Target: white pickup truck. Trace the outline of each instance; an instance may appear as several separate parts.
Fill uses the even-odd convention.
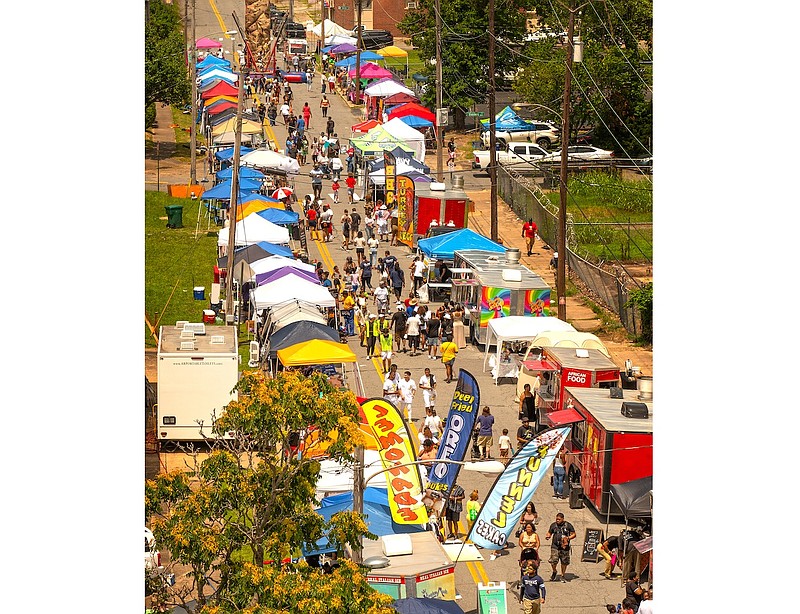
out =
[[[548,152],[536,144],[530,143],[510,143],[503,149],[496,152],[496,159],[498,164],[518,170],[523,170],[537,160],[548,155]],[[473,150],[473,157],[472,168],[485,170],[489,168],[490,154],[490,150]]]

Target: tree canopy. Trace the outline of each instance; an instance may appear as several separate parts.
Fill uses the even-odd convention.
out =
[[[152,0],[149,4],[149,15],[145,27],[145,106],[158,102],[166,104],[186,104],[190,97],[190,86],[187,69],[184,35],[177,3],[167,4],[159,0]]]
[[[214,422],[213,433],[230,437],[215,440],[206,459],[195,456],[189,471],[163,474],[145,484],[146,515],[159,547],[169,551],[173,560],[191,568],[192,586],[160,587],[156,598],[168,606],[196,599],[203,613],[237,612],[252,607],[251,612],[297,611],[301,602],[303,612],[328,612],[334,603],[347,604],[332,611],[379,612],[391,601],[367,585],[359,568],[344,560],[335,572],[327,575],[297,559],[302,547],[313,547],[325,530],[333,547],[358,547],[362,535],[373,537],[359,513],[339,512],[328,523],[312,508],[320,466],[318,459],[324,445],[327,457],[347,461],[355,445],[364,443],[364,434],[359,430],[358,405],[352,392],[336,389],[319,373],[308,377],[289,371],[267,379],[262,372],[245,372],[237,386],[239,400],[230,403]],[[298,445],[311,427],[319,434],[299,454]]]

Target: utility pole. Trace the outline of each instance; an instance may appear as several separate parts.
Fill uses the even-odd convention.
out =
[[[228,217],[229,227],[227,253],[227,266],[225,304],[226,324],[229,315],[234,315],[233,298],[233,273],[235,242],[235,230],[239,188],[239,169],[241,149],[242,123],[242,118],[244,102],[244,86],[245,72],[240,71],[238,81],[237,110],[234,135],[235,136],[231,183],[231,194],[228,211]],[[232,15],[238,26],[238,20],[234,11]],[[242,32],[242,41],[247,40]]]
[[[568,47],[567,52],[563,101],[563,113],[561,158],[560,165],[560,203],[559,208],[557,249],[558,253],[556,289],[558,298],[558,318],[566,322],[566,264],[567,258],[566,235],[567,189],[568,150],[570,129],[570,104],[572,73],[574,50],[575,0],[570,0],[569,15],[567,34]]]
[[[289,0],[288,15],[288,17],[289,21],[294,22],[293,1],[294,0]]]
[[[323,55],[324,55],[322,50],[325,45],[325,4],[326,0],[321,0],[321,30],[320,53],[320,64],[321,72],[325,73],[324,72]]]
[[[498,220],[497,168],[496,143],[496,130],[495,65],[494,59],[495,55],[495,0],[489,0],[488,15],[488,60],[489,82],[488,110],[489,120],[489,150],[490,203],[491,231],[491,239],[497,243],[499,237]]]
[[[196,0],[191,0],[192,12],[191,41],[190,66],[191,92],[191,112],[190,135],[190,186],[195,185],[197,181],[196,169],[197,131],[196,127],[197,111],[197,88],[196,69],[197,59],[196,36]]]
[[[353,510],[363,514],[364,504],[364,450],[363,446],[357,446],[354,452],[355,466],[354,464],[353,482],[354,486],[353,491]],[[353,561],[358,564],[362,563],[362,550],[360,541],[353,550]]]
[[[360,78],[361,50],[363,42],[362,37],[362,7],[361,0],[357,0],[357,40],[355,86],[355,104],[360,105]]]
[[[443,182],[443,140],[441,132],[440,119],[442,104],[442,90],[443,86],[442,81],[443,76],[441,46],[441,37],[442,25],[440,0],[435,0],[435,16],[436,20],[435,24],[436,78],[436,128],[437,150],[436,160],[437,164],[437,182]]]

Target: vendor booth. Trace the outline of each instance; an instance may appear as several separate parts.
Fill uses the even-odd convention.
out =
[[[264,351],[264,355],[270,364],[270,371],[276,371],[277,351],[297,344],[315,339],[327,340],[338,343],[339,335],[336,330],[322,323],[306,320],[300,320],[289,324],[274,332],[267,338],[267,345]]]
[[[493,319],[488,322],[483,367],[484,373],[489,363],[496,385],[500,378],[517,378],[523,358],[519,350],[525,351],[528,347],[527,343],[519,344],[521,342],[528,342],[538,337],[544,331],[575,331],[573,326],[555,317],[547,316],[533,318],[529,316],[510,316]],[[496,350],[490,355],[493,344]]]
[[[415,191],[413,242],[413,246],[420,246],[419,242],[424,239],[433,222],[437,225],[444,225],[449,224],[459,229],[467,229],[470,199],[462,187],[455,186],[447,187],[443,184],[433,184],[421,185]],[[497,244],[482,236],[483,241],[478,241],[465,245],[462,249],[495,249]],[[454,250],[448,250],[452,252],[447,256],[436,256],[452,261]],[[448,241],[453,240],[452,236]]]
[[[347,388],[359,396],[364,396],[364,390],[357,358],[346,344],[323,339],[313,339],[278,350],[276,354],[278,362],[285,367],[310,367],[327,375],[330,382],[338,388]]]
[[[256,214],[252,214],[236,223],[234,234],[235,246],[245,246],[264,242],[282,245],[288,244],[290,239],[289,232],[285,227],[272,223]],[[227,252],[229,237],[229,227],[220,229],[217,243],[220,257],[224,256]]]
[[[491,320],[510,316],[541,317],[550,315],[550,288],[541,277],[519,263],[517,252],[510,251],[503,255],[483,250],[457,250],[454,254],[455,269],[470,271],[454,275],[452,282],[452,297],[455,302],[465,304],[465,325],[469,326],[471,339],[474,343],[483,344],[487,342],[488,325]],[[455,233],[444,235],[445,239]]]

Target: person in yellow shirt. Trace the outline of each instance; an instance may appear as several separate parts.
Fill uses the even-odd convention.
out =
[[[446,377],[445,382],[450,383],[453,378],[453,366],[458,349],[457,345],[452,340],[452,336],[448,335],[440,347],[442,363],[445,365],[446,371]]]
[[[382,362],[384,373],[388,373],[392,363],[392,357],[393,337],[388,328],[383,328],[378,338],[380,345]]]
[[[355,334],[354,311],[355,301],[350,292],[344,290],[343,294],[342,309],[342,314],[344,318],[345,326],[345,331],[348,336],[353,336]]]

